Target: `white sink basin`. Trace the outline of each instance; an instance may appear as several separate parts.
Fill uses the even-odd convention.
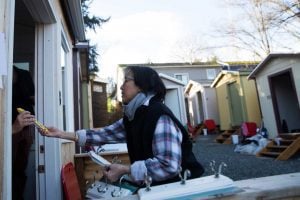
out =
[[[138,191],[138,195],[140,200],[144,200],[173,199],[182,199],[184,196],[184,199],[195,199],[195,198],[199,199],[203,198],[206,199],[221,196],[225,196],[236,193],[241,191],[241,189],[237,188],[234,184],[233,180],[225,176],[221,175],[217,178],[213,175],[214,176],[209,176],[193,179],[187,180],[184,185],[180,183],[182,182],[177,182],[173,183],[156,186],[151,187],[150,191],[147,191],[146,188],[143,188]]]

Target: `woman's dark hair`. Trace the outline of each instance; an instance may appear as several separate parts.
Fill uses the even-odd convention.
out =
[[[133,76],[135,84],[136,85],[143,91],[141,92],[147,93],[151,92],[154,93],[156,98],[163,101],[165,97],[166,93],[166,88],[163,82],[156,71],[153,69],[149,67],[141,66],[130,66],[126,67],[125,72],[131,72]]]

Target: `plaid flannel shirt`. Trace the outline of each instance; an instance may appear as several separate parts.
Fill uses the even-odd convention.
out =
[[[131,168],[131,174],[132,178],[136,181],[143,181],[145,172],[154,179],[153,180],[157,181],[161,181],[175,176],[178,172],[181,162],[181,151],[182,135],[180,130],[175,124],[169,116],[163,115],[158,120],[154,134],[152,145],[153,153],[154,157],[143,161],[139,161],[132,163]],[[125,129],[123,123],[123,119],[121,119],[110,125],[97,130],[77,130],[78,138],[79,138],[78,142],[81,146],[88,145],[95,145],[99,146],[106,143],[119,143],[126,142],[126,134]]]

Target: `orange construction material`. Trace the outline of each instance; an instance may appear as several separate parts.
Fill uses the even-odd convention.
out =
[[[65,199],[68,200],[80,200],[82,199],[80,189],[75,171],[74,166],[72,162],[70,162],[63,166],[61,174],[63,187]]]

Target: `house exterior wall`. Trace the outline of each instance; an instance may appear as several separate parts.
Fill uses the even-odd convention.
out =
[[[5,73],[0,74],[0,130],[0,137],[3,144],[0,148],[0,177],[1,175],[0,187],[1,199],[11,199],[12,190],[11,185],[11,116],[12,72],[13,54],[15,50],[13,47],[14,39],[14,17],[16,13],[22,13],[16,11],[19,2],[25,3],[27,8],[30,12],[34,21],[35,35],[35,51],[30,52],[36,57],[26,57],[35,67],[36,95],[36,118],[47,125],[52,125],[61,128],[62,120],[61,112],[58,110],[62,107],[59,101],[59,92],[62,85],[61,80],[65,85],[66,95],[65,100],[68,105],[65,106],[68,123],[66,127],[68,131],[74,130],[73,95],[72,73],[73,75],[72,52],[76,37],[74,31],[66,21],[67,15],[62,7],[63,3],[59,0],[29,1],[23,1],[5,0],[0,2],[0,34],[4,34],[4,39],[1,44],[5,43],[3,49],[7,55],[6,60],[3,66]],[[45,172],[37,173],[37,199],[62,199],[62,191],[60,175],[60,169],[63,163],[73,160],[74,150],[74,143],[40,136],[40,134],[36,134],[36,139],[37,149],[44,149],[44,151],[36,151],[36,164],[45,166]],[[61,50],[63,42],[67,50],[65,60],[68,64],[64,77],[68,80],[62,79],[61,64]],[[75,2],[80,4],[80,0],[72,1],[68,0],[69,4]],[[78,20],[72,15],[72,19]],[[36,185],[30,185],[31,189]],[[78,32],[84,28],[82,23],[82,27]],[[72,14],[77,11],[72,10]]]
[[[245,106],[246,112],[246,120],[250,122],[255,122],[259,127],[261,123],[261,115],[260,106],[258,98],[258,96],[254,80],[248,80],[246,76],[242,76],[241,79],[241,83],[244,95]]]
[[[92,108],[91,101],[92,103],[91,87],[89,83],[83,83],[81,87],[82,92],[81,96],[82,100],[83,114],[82,112],[83,117],[83,121],[82,128],[86,128],[87,129],[92,127],[93,123],[92,113],[90,112]]]
[[[295,83],[296,91],[299,104],[300,102],[300,58],[295,58],[291,60],[289,60],[290,64],[291,68],[292,67],[294,82]]]
[[[278,58],[270,60],[259,72],[256,78],[256,81],[259,98],[264,124],[268,131],[270,139],[276,137],[278,133],[277,134],[276,122],[273,107],[270,88],[268,80],[268,76],[278,73],[286,69],[291,68],[293,72],[293,76],[297,94],[298,102],[300,102],[300,59],[299,57],[281,57],[283,58]]]
[[[108,125],[108,119],[107,102],[106,83],[95,81],[92,84],[92,97],[93,123],[93,127],[102,127]]]
[[[61,77],[61,69],[58,67],[57,71],[53,71],[54,80],[52,81],[56,83],[51,86],[45,85],[48,87],[54,92],[54,97],[56,97],[60,90],[64,90],[65,94],[65,99],[66,121],[67,119],[66,128],[69,132],[74,130],[74,115],[73,104],[74,100],[73,89],[73,81],[72,74],[73,76],[72,50],[74,46],[74,42],[71,34],[72,32],[66,21],[65,14],[62,8],[60,0],[56,0],[52,2],[54,15],[55,15],[57,22],[52,24],[42,24],[43,28],[47,33],[47,29],[55,31],[52,33],[56,35],[57,40],[49,40],[49,47],[54,49],[53,62],[43,64],[45,68],[55,68],[58,66],[60,66],[62,57],[61,53],[61,47],[64,42],[66,51],[65,63],[66,61],[65,73],[64,71],[65,77]],[[75,153],[75,146],[74,142],[63,140],[59,142],[60,148],[60,157],[59,168],[64,164],[68,162],[74,162],[73,157]],[[58,111],[56,114],[56,122],[50,123],[56,126],[61,127],[62,116],[62,112]],[[53,99],[52,104],[48,104],[46,109],[53,108],[59,108],[60,106],[56,99]],[[65,85],[65,88],[60,88],[59,84]],[[41,65],[36,67],[42,67]],[[45,118],[49,118],[46,115]]]
[[[13,38],[14,10],[15,5],[13,0],[2,0],[0,3],[0,29],[1,39],[5,41],[0,41],[2,50],[7,54],[5,55],[1,54],[1,63],[5,66],[1,66],[0,81],[1,86],[0,89],[0,154],[0,199],[11,199],[12,190],[11,185],[11,180],[10,176],[11,172],[11,112],[6,108],[11,108],[11,94],[12,84],[9,84],[9,80],[12,80],[12,69],[7,66],[12,66],[13,54]]]
[[[209,80],[207,77],[207,69],[214,69],[216,76],[221,70],[221,66],[211,65],[213,66],[205,65],[188,65],[178,66],[170,64],[171,65],[165,66],[161,66],[157,65],[153,66],[150,65],[150,67],[154,68],[156,70],[160,73],[162,73],[172,77],[174,77],[174,74],[178,74],[179,73],[184,74],[188,74],[189,78],[189,80],[192,80],[201,83],[210,83],[214,80],[212,79]]]

